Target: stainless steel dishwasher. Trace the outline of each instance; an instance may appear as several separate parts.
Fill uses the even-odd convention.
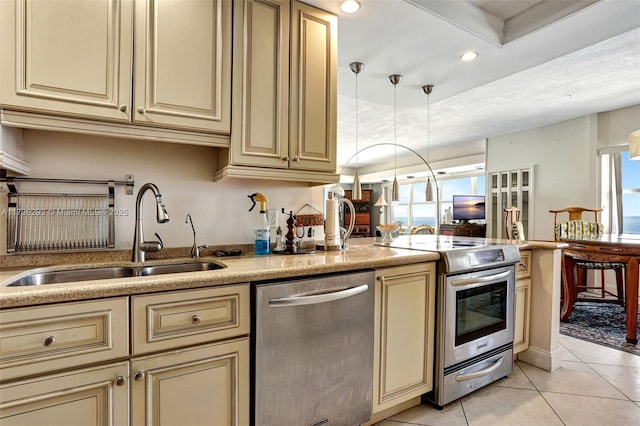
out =
[[[374,270],[283,281],[255,283],[252,287],[252,331],[252,418],[254,426],[311,426],[328,425],[357,426],[370,418],[372,407],[373,340],[374,320]]]

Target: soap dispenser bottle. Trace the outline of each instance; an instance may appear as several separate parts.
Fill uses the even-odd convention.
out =
[[[253,203],[249,211],[252,211],[256,204],[256,201],[260,203],[259,220],[255,230],[255,240],[254,251],[256,255],[265,255],[270,253],[270,229],[266,215],[266,203],[268,200],[264,194],[258,192],[247,196],[251,199]]]

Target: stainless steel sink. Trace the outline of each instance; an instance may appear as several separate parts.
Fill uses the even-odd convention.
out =
[[[207,271],[221,269],[227,267],[222,263],[213,261],[209,262],[186,262],[154,265],[150,266],[136,267],[132,266],[110,267],[102,267],[82,269],[41,272],[24,276],[13,281],[5,282],[2,286],[31,286],[60,283],[133,277],[189,272]]]
[[[226,267],[226,265],[216,262],[191,262],[193,263],[169,264],[164,264],[152,266],[148,266],[141,269],[139,275],[142,276],[166,274],[189,272],[205,271],[221,269]]]
[[[79,281],[96,280],[130,277],[135,276],[135,270],[130,267],[106,267],[101,268],[70,270],[54,271],[30,274],[8,283],[4,285],[8,286],[29,286]]]

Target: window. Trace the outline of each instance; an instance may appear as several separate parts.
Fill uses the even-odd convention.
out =
[[[399,201],[391,203],[391,222],[402,222],[405,232],[416,226],[426,224],[435,227],[436,219],[436,201],[426,202],[426,181],[408,181],[400,184]],[[444,215],[447,208],[452,207],[453,194],[470,195],[485,195],[485,176],[481,175],[461,178],[439,180],[438,185],[440,190],[441,206],[440,218]]]
[[[602,220],[606,227],[606,232],[632,234],[640,234],[640,161],[630,160],[628,151],[606,153],[602,154],[602,197],[604,210]]]

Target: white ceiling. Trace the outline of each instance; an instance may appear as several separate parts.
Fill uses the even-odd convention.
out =
[[[420,88],[427,83],[436,86],[429,98],[429,153],[479,141],[485,138],[542,126],[594,113],[640,104],[640,0],[444,0],[361,0],[361,10],[350,16],[339,10],[340,0],[302,0],[338,15],[338,171],[345,165],[354,166],[349,160],[356,151],[355,94],[356,78],[348,66],[353,61],[366,64],[358,79],[358,160],[359,165],[378,164],[393,157],[393,148],[366,149],[374,143],[394,143],[394,127],[398,142],[427,156],[427,97]],[[403,78],[396,88],[397,108],[394,122],[394,89],[387,79],[390,74],[402,74]],[[466,50],[476,51],[480,57],[468,63],[459,61],[459,55]],[[411,154],[404,150],[397,150],[398,157]]]

